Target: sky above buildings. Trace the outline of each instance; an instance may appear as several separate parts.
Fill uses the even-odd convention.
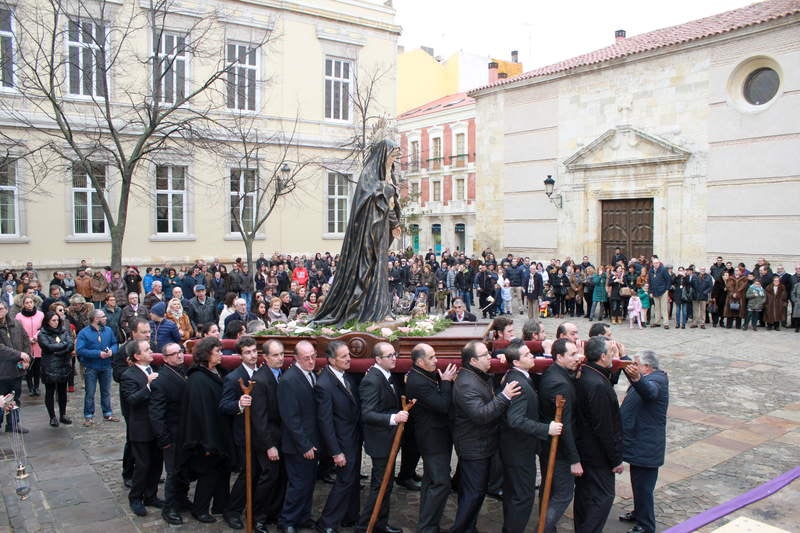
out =
[[[458,50],[501,59],[509,59],[511,50],[518,50],[525,70],[530,70],[613,44],[615,30],[624,29],[631,36],[709,16],[755,3],[751,0],[672,0],[668,2],[647,0],[608,0],[604,1],[578,0],[545,1],[537,0],[494,0],[490,2],[475,0],[394,0],[397,23],[404,27],[399,43],[409,50],[422,46],[432,47],[436,56],[446,58]]]

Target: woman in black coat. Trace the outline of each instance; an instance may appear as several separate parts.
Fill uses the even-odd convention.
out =
[[[50,419],[50,425],[57,428],[60,422],[67,425],[72,423],[71,419],[66,416],[67,392],[67,381],[72,371],[72,353],[74,345],[74,340],[71,334],[69,326],[64,324],[59,314],[54,311],[47,311],[42,327],[38,335],[38,341],[42,351],[41,363],[41,377],[45,387],[45,403]],[[59,411],[59,418],[55,417],[54,402],[54,396],[57,392]]]
[[[226,508],[229,492],[229,478],[234,459],[234,450],[228,418],[219,413],[218,407],[222,394],[223,380],[216,368],[222,361],[221,342],[216,337],[205,337],[195,345],[193,355],[193,366],[189,369],[176,441],[177,465],[190,480],[197,479],[194,501],[191,513],[198,521],[209,523],[217,521],[209,513],[209,505],[213,497],[213,511],[222,513]]]

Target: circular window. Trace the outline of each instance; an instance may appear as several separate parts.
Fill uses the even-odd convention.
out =
[[[748,113],[760,113],[765,111],[778,101],[781,94],[784,75],[783,70],[775,59],[765,56],[756,56],[745,59],[733,69],[727,82],[727,92],[730,103],[741,112]]]
[[[777,94],[780,83],[780,78],[776,71],[770,68],[766,67],[757,69],[748,75],[743,86],[743,95],[746,101],[753,105],[762,105],[770,101]]]

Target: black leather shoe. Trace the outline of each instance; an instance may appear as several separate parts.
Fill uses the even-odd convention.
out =
[[[124,478],[123,481],[123,483],[126,488],[130,489],[133,487],[133,483],[131,478]]]
[[[421,491],[421,483],[416,481],[412,478],[404,479],[395,478],[395,483],[399,486],[411,491]]]
[[[322,533],[338,533],[338,530],[335,528],[327,527],[321,527],[318,523],[315,528],[317,532]]]
[[[196,512],[191,512],[191,514],[194,518],[200,522],[205,523],[212,523],[216,522],[216,518],[207,513],[200,514],[194,513]]]
[[[619,516],[619,520],[625,522],[635,522],[636,520],[635,516],[634,516],[633,512],[627,512],[624,514]]]
[[[223,519],[228,526],[232,529],[236,530],[240,530],[244,528],[244,524],[239,516],[231,514],[223,515]]]
[[[157,497],[151,499],[147,500],[144,501],[144,505],[150,507],[158,508],[160,509],[164,507],[165,501]]]
[[[130,501],[130,507],[134,514],[138,516],[142,517],[147,515],[147,511],[144,504],[141,500]]]
[[[59,422],[57,418],[55,417],[51,417],[50,420],[49,425],[52,427],[59,427]]]
[[[321,481],[327,484],[335,484],[336,478],[335,474],[331,473],[327,473],[319,477]]]
[[[262,522],[256,522],[254,528],[254,533],[269,533],[266,523]]]
[[[163,520],[169,524],[174,525],[179,525],[183,524],[183,520],[180,514],[176,510],[169,508],[164,508],[161,513]]]
[[[629,529],[627,533],[646,533],[646,531],[641,525],[637,525]]]
[[[278,526],[278,530],[283,533],[299,533],[299,529],[297,527],[293,526]]]
[[[65,415],[61,415],[59,418],[59,422],[62,424],[67,425],[71,425],[72,423],[72,419]]]
[[[382,533],[403,533],[403,529],[389,525],[388,525],[378,531]]]

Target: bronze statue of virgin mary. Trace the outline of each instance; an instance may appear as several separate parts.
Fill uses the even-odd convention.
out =
[[[315,316],[312,325],[343,325],[349,321],[366,322],[377,322],[392,318],[392,302],[388,281],[388,250],[392,239],[400,236],[398,193],[394,164],[400,153],[399,147],[393,141],[386,139],[373,145],[361,174],[353,197],[350,215],[332,286],[325,300]]]

